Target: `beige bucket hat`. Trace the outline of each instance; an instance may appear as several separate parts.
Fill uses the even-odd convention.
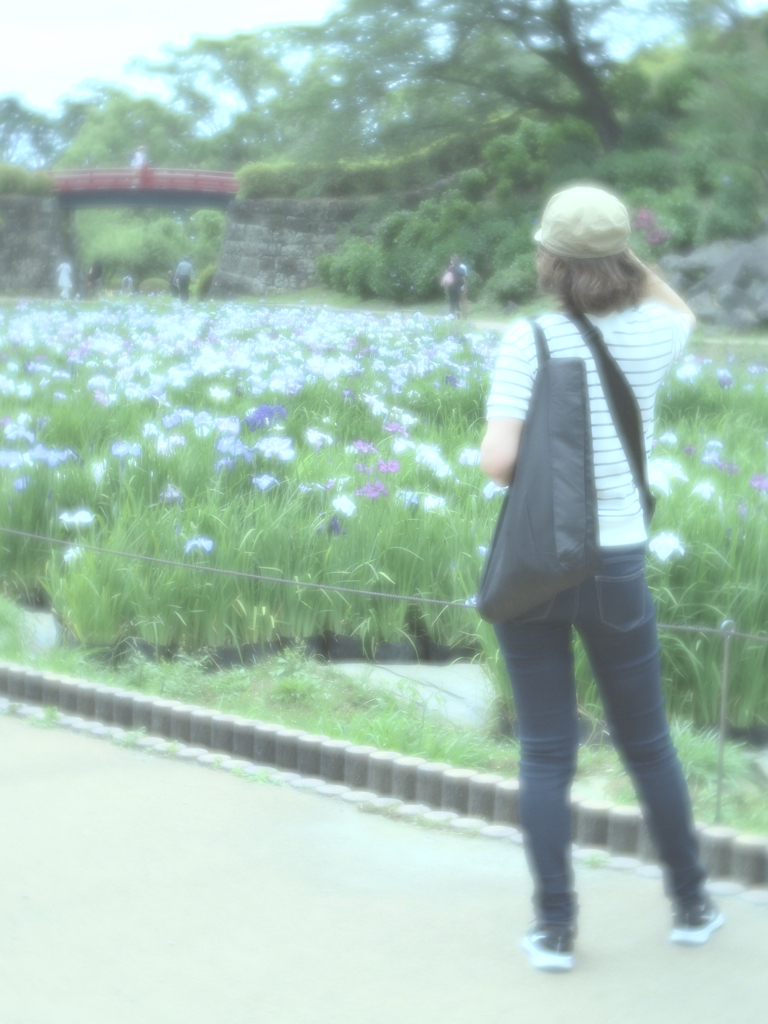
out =
[[[533,238],[544,248],[555,255],[572,258],[598,258],[617,255],[627,249],[630,236],[630,219],[627,209],[616,197],[601,189],[590,186],[576,186],[555,194],[549,201],[542,216],[541,226]]]

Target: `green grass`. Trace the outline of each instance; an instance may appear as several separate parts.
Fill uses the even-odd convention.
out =
[[[122,666],[111,667],[73,646],[30,654],[22,613],[12,602],[0,598],[0,658],[103,683],[325,735],[488,772],[517,776],[520,750],[517,743],[486,730],[460,727],[431,710],[414,685],[405,683],[394,690],[360,678],[352,678],[330,666],[291,653],[251,666],[210,673],[201,661],[183,657],[164,662],[151,662],[136,655]],[[768,835],[768,786],[759,778],[748,750],[741,743],[726,743],[722,823],[743,831]],[[690,788],[697,819],[713,824],[715,813],[718,744],[716,734],[694,728],[689,722],[673,719],[672,732]],[[586,797],[606,798],[618,803],[636,802],[632,785],[612,747],[590,743],[580,747],[575,792]],[[55,725],[50,716],[37,725]]]

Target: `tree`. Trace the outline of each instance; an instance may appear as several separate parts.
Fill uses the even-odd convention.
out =
[[[58,151],[59,143],[55,121],[41,113],[30,110],[13,96],[0,100],[0,163],[19,163],[31,168],[39,168],[49,164]]]
[[[199,144],[193,132],[194,125],[190,117],[176,112],[157,100],[146,97],[137,98],[117,89],[104,88],[97,100],[88,105],[60,162],[60,166],[67,168],[88,166],[95,167],[127,166],[138,145],[146,145],[151,163],[163,166],[194,166],[200,157]]]
[[[455,133],[471,136],[491,119],[511,113],[539,113],[548,117],[575,116],[592,124],[606,149],[615,147],[622,129],[611,80],[621,65],[609,52],[607,19],[623,11],[623,0],[349,0],[320,26],[291,26],[238,35],[226,40],[200,39],[185,49],[173,49],[165,63],[144,66],[162,77],[172,92],[174,109],[190,118],[200,138],[216,137],[222,159],[229,161],[293,157],[316,162],[412,149]]]
[[[409,101],[409,109],[398,112],[401,125],[413,118],[425,123],[415,110],[423,102],[443,120],[447,111],[433,100],[434,92],[450,90],[456,119],[460,120],[465,109],[474,120],[480,110],[488,114],[502,107],[554,116],[572,114],[592,124],[606,149],[615,147],[622,128],[611,98],[610,80],[619,63],[611,56],[607,41],[606,17],[624,10],[620,0],[381,0],[351,0],[322,26],[292,31],[295,39],[309,47],[313,55],[303,81],[323,78],[326,94],[335,91],[338,104],[346,103],[348,112],[364,106],[371,130],[385,131],[397,97]]]
[[[608,95],[607,82],[617,63],[609,55],[605,39],[600,38],[600,23],[605,14],[619,9],[621,5],[611,0],[586,0],[580,4],[568,0],[515,0],[500,0],[492,6],[495,19],[508,27],[512,37],[571,83],[579,95],[579,103],[573,112],[593,125],[606,150],[613,149],[619,141],[621,128]]]
[[[688,117],[682,134],[693,145],[707,153],[723,168],[738,168],[741,176],[746,172],[761,183],[764,195],[768,193],[768,14],[761,17],[733,21],[728,30],[715,34],[705,33],[706,44],[698,46],[689,60],[690,70],[695,84],[686,106]],[[696,23],[694,38],[701,38],[701,25]]]
[[[168,58],[162,63],[140,63],[142,68],[161,77],[170,90],[172,107],[191,121],[195,135],[203,142],[208,166],[238,167],[249,161],[266,159],[285,144],[291,133],[292,121],[283,108],[282,99],[289,87],[290,71],[283,65],[288,55],[288,47],[280,31],[266,30],[260,33],[238,34],[226,39],[196,39],[188,48],[170,48]],[[217,144],[206,146],[205,142],[214,138]]]

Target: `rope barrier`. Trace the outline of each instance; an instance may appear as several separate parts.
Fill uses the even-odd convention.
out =
[[[96,546],[24,532],[0,526],[0,532],[28,539],[69,547],[77,547],[83,550],[166,566],[260,581],[348,594],[447,607],[469,607],[466,601],[447,601],[439,599],[414,596],[408,596],[376,591],[294,580],[203,565],[182,562],[134,553],[100,548]]]
[[[67,547],[76,547],[99,554],[115,556],[164,566],[258,581],[319,590],[334,593],[348,594],[443,607],[454,607],[475,610],[472,598],[455,601],[384,592],[290,579],[190,563],[129,552],[107,549],[74,541],[40,535],[0,526],[0,533]],[[718,627],[657,623],[657,629],[669,632],[692,633],[756,641],[768,645],[768,636],[745,633],[732,628],[734,624],[729,620]]]

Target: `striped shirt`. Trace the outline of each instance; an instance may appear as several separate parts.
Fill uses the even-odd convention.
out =
[[[641,504],[623,448],[613,425],[594,361],[576,326],[558,312],[538,317],[552,357],[581,358],[586,362],[597,492],[600,546],[608,547],[642,544],[647,538]],[[608,348],[625,375],[638,401],[643,421],[646,456],[651,449],[655,400],[659,386],[674,360],[681,354],[690,332],[687,319],[656,302],[647,302],[638,307],[599,316],[590,314],[588,318],[602,333]],[[525,419],[538,364],[532,328],[527,321],[517,321],[502,338],[487,406],[487,419],[508,418]]]

